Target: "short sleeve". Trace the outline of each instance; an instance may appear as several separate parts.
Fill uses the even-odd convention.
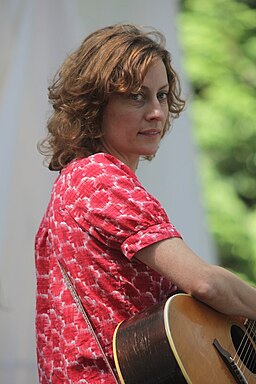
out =
[[[170,237],[181,237],[177,230],[170,222],[166,213],[159,202],[143,188],[138,179],[130,169],[118,160],[109,155],[99,154],[86,159],[83,159],[74,164],[71,172],[66,183],[65,206],[76,222],[86,231],[92,236],[109,247],[120,250],[130,260],[137,251],[151,244]]]

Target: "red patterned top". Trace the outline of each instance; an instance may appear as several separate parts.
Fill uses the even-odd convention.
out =
[[[169,220],[160,203],[144,189],[132,171],[125,165],[111,155],[100,153],[86,158],[73,161],[64,168],[54,184],[50,202],[42,221],[36,237],[37,303],[36,325],[38,366],[40,382],[45,384],[86,383],[113,384],[113,378],[109,372],[99,349],[63,280],[57,260],[60,260],[68,273],[83,303],[105,352],[113,365],[112,352],[112,339],[115,327],[119,322],[137,312],[165,298],[177,288],[144,264],[133,257],[137,251],[153,243],[167,238],[180,236]]]

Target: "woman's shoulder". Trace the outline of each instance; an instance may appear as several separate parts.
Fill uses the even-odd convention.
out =
[[[62,194],[70,200],[75,196],[94,196],[97,191],[109,190],[110,186],[112,191],[121,190],[134,190],[136,186],[139,187],[139,182],[134,173],[123,163],[112,155],[102,153],[98,153],[85,158],[76,159],[70,162],[66,167],[62,169],[61,173],[58,179],[55,183],[54,189],[56,194]]]
[[[118,175],[124,174],[124,175],[136,178],[135,174],[130,170],[131,169],[115,157],[109,154],[104,153],[100,152],[85,158],[75,159],[68,164],[61,172],[62,175],[79,175],[80,177],[83,175],[88,177],[106,174],[108,176],[117,174]]]

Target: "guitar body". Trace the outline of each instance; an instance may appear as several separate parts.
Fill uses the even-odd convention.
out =
[[[165,302],[159,304],[119,324],[117,328],[113,340],[114,358],[119,377],[122,384],[184,384],[188,383],[197,384],[220,384],[245,383],[256,384],[256,347],[255,324],[249,334],[246,325],[237,319],[219,313],[202,303],[185,294],[178,294],[171,297]],[[234,359],[235,373],[229,363],[224,361],[222,352],[224,351]],[[220,349],[213,344],[216,339]],[[245,340],[241,351],[239,346]],[[238,373],[235,371],[238,365]]]

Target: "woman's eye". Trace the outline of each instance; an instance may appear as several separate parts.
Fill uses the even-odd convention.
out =
[[[129,97],[131,97],[129,98],[135,101],[139,101],[143,100],[144,96],[142,93],[131,93]]]
[[[158,93],[158,100],[163,101],[167,99],[168,97],[168,93],[169,92],[166,91]]]

